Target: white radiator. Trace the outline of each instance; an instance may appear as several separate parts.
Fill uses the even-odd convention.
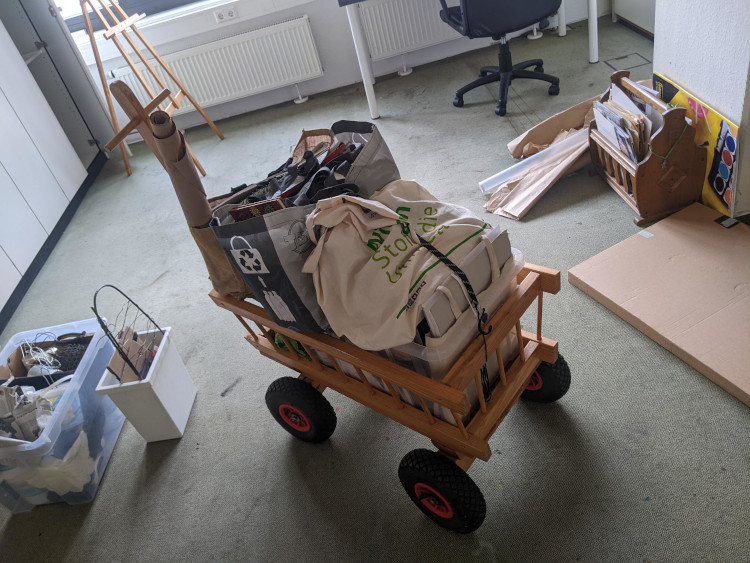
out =
[[[462,37],[461,35],[442,21],[439,16],[440,3],[436,0],[372,0],[359,5],[372,60],[380,60]]]
[[[299,18],[166,55],[162,57],[187,90],[201,106],[207,107],[322,76],[323,72],[307,16]],[[151,99],[130,67],[126,66],[112,71],[113,77],[126,83],[144,104]],[[155,94],[162,89],[140,62],[137,66]],[[150,61],[173,94],[178,88],[153,60]],[[193,110],[192,104],[185,98],[174,115]]]

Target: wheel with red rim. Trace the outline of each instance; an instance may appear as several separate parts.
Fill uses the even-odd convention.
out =
[[[401,462],[398,473],[402,485],[410,498],[421,511],[436,523],[450,530],[462,533],[469,533],[477,529],[482,523],[486,514],[486,504],[482,493],[470,477],[452,461],[440,454],[426,449],[417,449],[408,453]]]
[[[335,429],[337,420],[334,409],[323,395],[311,385],[305,381],[291,377],[283,377],[273,382],[268,388],[265,398],[268,409],[279,424],[288,432],[300,440],[313,443],[319,443],[328,439]]]
[[[541,362],[538,368],[532,375],[526,388],[522,394],[522,398],[537,402],[554,402],[566,394],[569,389],[571,381],[571,374],[569,366],[562,355],[558,354],[558,358],[555,363],[551,364],[545,362]]]

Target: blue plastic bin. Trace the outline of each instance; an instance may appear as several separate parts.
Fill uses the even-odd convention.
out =
[[[51,419],[37,440],[24,444],[0,447],[0,503],[14,513],[28,512],[38,505],[59,502],[78,504],[91,502],[95,496],[101,479],[124,422],[124,416],[110,399],[95,392],[96,386],[114,352],[114,346],[105,336],[96,318],[57,326],[28,331],[14,335],[0,353],[0,363],[5,363],[16,348],[26,340],[33,341],[44,333],[53,333],[56,337],[68,333],[94,333],[90,343],[64,393],[56,402]]]

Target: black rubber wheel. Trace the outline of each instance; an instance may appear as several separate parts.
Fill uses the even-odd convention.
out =
[[[425,515],[444,528],[461,533],[469,533],[477,529],[483,522],[486,514],[486,504],[482,492],[468,475],[453,462],[440,454],[424,449],[417,449],[408,453],[401,461],[398,472],[400,481],[410,498]]]
[[[558,95],[560,91],[559,85],[554,84],[550,85],[550,86],[548,90],[548,94],[551,95]]]
[[[537,65],[539,66],[535,66],[534,71],[540,73],[544,73],[544,67],[541,65]]]
[[[522,394],[522,398],[536,402],[548,403],[556,401],[566,394],[570,386],[571,380],[571,374],[569,366],[562,355],[558,354],[558,360],[553,364],[542,362],[532,376],[528,385]]]
[[[464,106],[464,102],[463,97],[458,97],[458,96],[454,98],[453,103],[454,106],[459,108]]]
[[[496,115],[498,116],[502,116],[506,115],[506,107],[507,106],[498,104],[494,110]]]
[[[273,417],[285,430],[298,439],[312,443],[322,443],[331,436],[335,429],[337,421],[335,411],[326,398],[320,392],[307,382],[291,377],[284,377],[274,381],[268,388],[265,397],[266,404]]]

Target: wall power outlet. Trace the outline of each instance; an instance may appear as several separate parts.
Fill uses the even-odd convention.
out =
[[[221,24],[233,21],[238,17],[237,6],[234,4],[228,4],[220,7],[213,12],[215,20],[217,24]]]

